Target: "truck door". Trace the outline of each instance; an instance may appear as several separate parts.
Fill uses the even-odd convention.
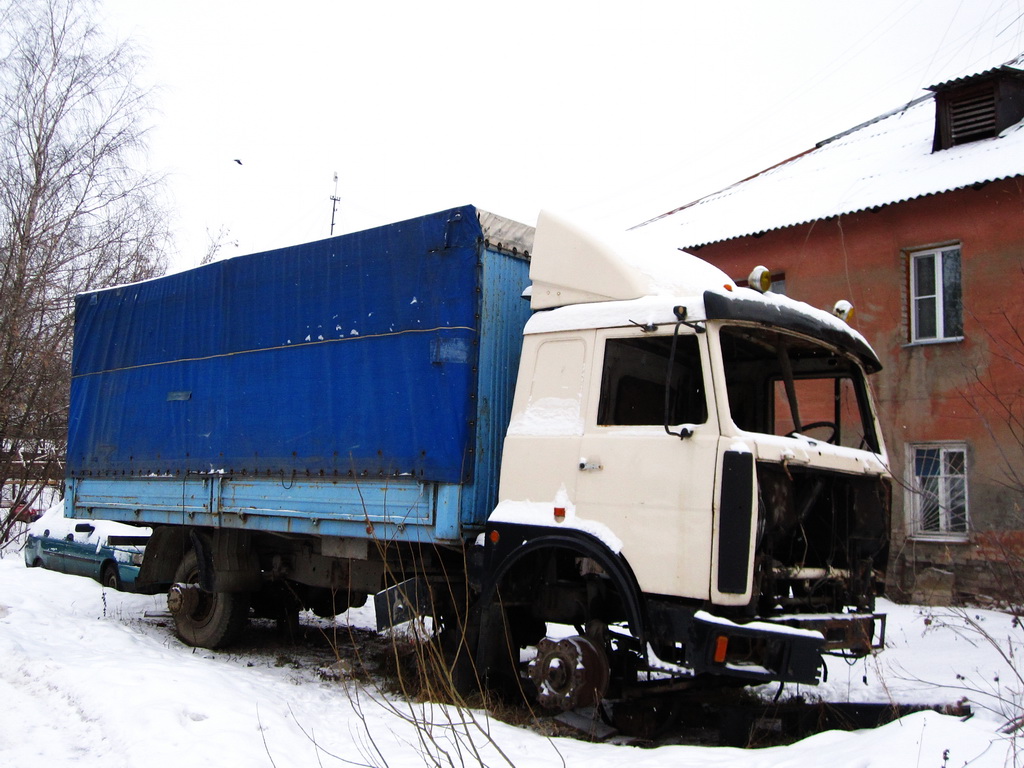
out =
[[[719,434],[715,408],[708,398],[711,390],[704,337],[683,326],[676,337],[618,330],[605,332],[597,345],[594,370],[600,372],[584,429],[577,482],[576,515],[601,521],[622,541],[622,549],[643,591],[700,599],[709,599],[713,524],[713,506]]]
[[[525,336],[514,407],[504,446],[499,499],[548,500],[564,495],[573,498],[578,473],[576,469],[589,391],[591,360],[595,332]]]

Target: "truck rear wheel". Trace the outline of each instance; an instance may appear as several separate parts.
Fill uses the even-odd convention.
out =
[[[176,572],[173,584],[168,595],[168,607],[174,618],[176,634],[185,643],[192,646],[214,649],[223,647],[231,643],[245,627],[249,611],[249,595],[242,593],[208,592],[199,587],[199,572],[198,559],[194,550],[189,550],[182,560]]]

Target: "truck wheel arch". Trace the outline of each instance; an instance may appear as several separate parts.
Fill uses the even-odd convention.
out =
[[[488,525],[489,547],[480,599],[480,605],[486,605],[494,598],[499,586],[509,573],[526,558],[544,552],[566,551],[594,561],[610,579],[611,585],[621,598],[623,610],[633,635],[646,645],[646,616],[642,594],[633,571],[620,553],[615,552],[596,536],[576,529],[555,530],[549,527],[514,524]],[[498,544],[493,544],[492,532],[498,533]]]

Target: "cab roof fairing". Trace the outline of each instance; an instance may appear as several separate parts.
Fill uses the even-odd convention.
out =
[[[736,288],[732,279],[717,267],[691,254],[683,252],[662,236],[652,236],[650,232],[603,233],[543,210],[538,219],[530,270],[531,287],[530,294],[531,307],[536,311],[607,302],[627,302],[648,297],[699,297],[705,289],[713,287]]]

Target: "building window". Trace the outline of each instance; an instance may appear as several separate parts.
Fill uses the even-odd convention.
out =
[[[962,444],[925,444],[911,446],[912,457],[911,466],[913,476],[911,480],[912,508],[912,534],[920,536],[935,536],[965,538],[968,530],[967,478],[966,473],[966,446]]]
[[[923,342],[959,339],[963,336],[960,247],[955,246],[911,253],[910,275],[911,293],[911,342]]]

